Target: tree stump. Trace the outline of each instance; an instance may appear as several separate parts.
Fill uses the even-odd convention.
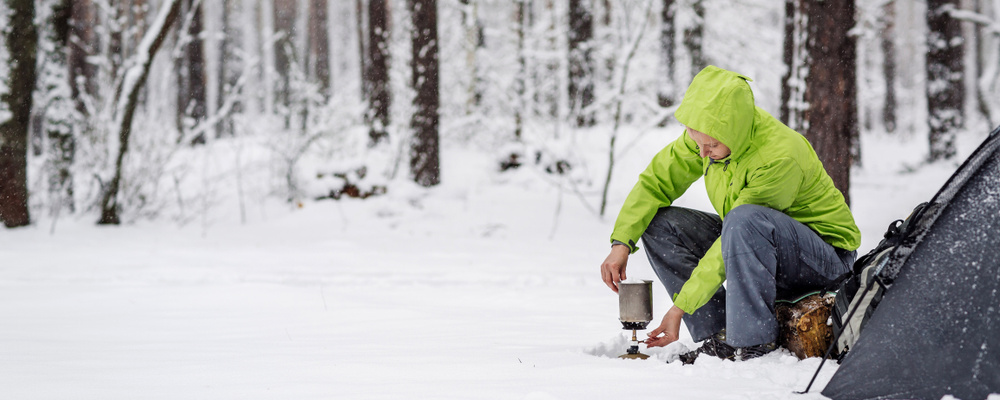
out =
[[[778,345],[787,348],[800,359],[812,357],[823,357],[832,341],[832,327],[826,324],[830,317],[835,297],[834,293],[816,293],[790,301],[780,300],[776,302],[775,309],[779,327]]]

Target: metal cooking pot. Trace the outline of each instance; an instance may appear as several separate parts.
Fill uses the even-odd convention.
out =
[[[619,294],[620,320],[623,325],[623,329],[645,329],[648,322],[652,320],[652,280],[642,280],[644,281],[631,283],[619,282]]]

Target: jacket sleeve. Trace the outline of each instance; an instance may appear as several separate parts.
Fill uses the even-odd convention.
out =
[[[678,293],[673,298],[674,305],[689,315],[694,312],[708,302],[725,280],[725,270],[721,250],[721,236],[712,245],[701,259],[689,278]]]
[[[658,210],[669,205],[687,190],[690,185],[700,177],[702,161],[695,143],[687,134],[682,134],[678,139],[668,145],[656,155],[647,167],[640,175],[638,181],[627,197],[617,218],[611,238],[611,242],[618,241],[628,244],[632,253],[638,250],[637,242]]]
[[[732,208],[745,204],[755,204],[783,211],[791,206],[802,183],[803,173],[799,165],[789,158],[782,158],[771,161],[751,172],[747,179],[747,184],[741,191]],[[721,236],[713,244],[702,258],[681,290],[674,296],[673,303],[686,313],[693,313],[709,301],[726,279],[725,266],[721,250]]]

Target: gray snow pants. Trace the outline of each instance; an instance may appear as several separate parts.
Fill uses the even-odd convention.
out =
[[[726,285],[718,290],[707,304],[682,318],[694,341],[701,341],[726,328],[726,343],[737,348],[773,342],[777,339],[778,329],[774,308],[775,300],[824,287],[850,269],[857,252],[838,249],[825,242],[811,229],[783,213],[763,206],[743,205],[732,210],[723,222],[717,215],[679,207],[661,208],[641,237],[651,266],[672,298],[679,292],[702,257],[721,234],[722,251],[726,272]]]

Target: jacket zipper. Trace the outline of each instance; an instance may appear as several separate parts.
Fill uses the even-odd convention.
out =
[[[712,164],[716,163],[718,161],[714,161],[716,160],[710,158],[710,160],[709,164],[706,168],[704,175],[707,176],[707,175]],[[730,162],[731,161],[727,159],[724,163],[723,170],[724,173],[727,169]]]

